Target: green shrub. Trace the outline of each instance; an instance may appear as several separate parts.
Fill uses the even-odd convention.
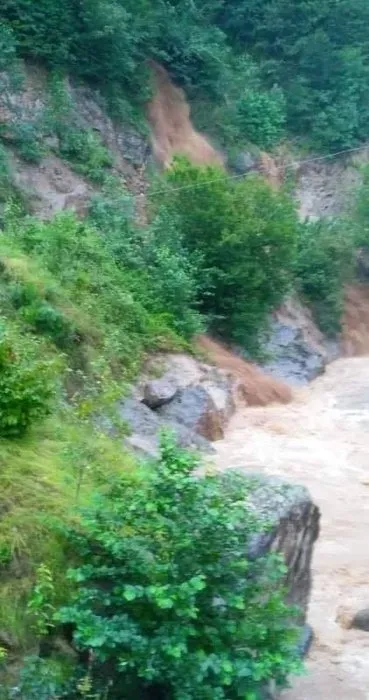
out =
[[[118,263],[108,242],[91,223],[78,221],[74,213],[61,213],[49,222],[43,222],[30,218],[13,221],[10,217],[0,241],[0,250],[6,250],[5,263],[10,265],[13,276],[23,290],[19,298],[19,285],[16,292],[19,315],[37,332],[53,340],[58,347],[69,350],[78,349],[79,344],[84,345],[90,364],[81,368],[88,373],[92,369],[91,359],[115,368],[121,378],[131,376],[138,368],[144,351],[149,348],[177,347],[181,341],[163,310],[152,304],[152,294],[147,272]],[[5,292],[9,303],[9,290],[14,301],[14,286],[7,285]],[[21,296],[26,288],[26,298]]]
[[[369,166],[362,167],[361,174],[363,179],[361,187],[358,190],[353,204],[348,213],[349,219],[349,224],[354,231],[356,247],[367,250],[369,247]]]
[[[200,253],[200,265],[198,271],[198,284],[202,291],[200,309],[210,317],[212,328],[223,335],[240,343],[251,352],[256,351],[270,311],[280,303],[291,283],[297,231],[297,218],[292,201],[282,192],[274,191],[261,177],[255,176],[242,180],[232,180],[218,167],[195,167],[183,159],[177,159],[173,168],[166,174],[157,197],[163,201],[176,222],[177,230],[190,254]]]
[[[190,256],[186,249],[175,221],[164,207],[159,210],[150,225],[144,228],[135,225],[133,217],[134,208],[132,198],[123,190],[120,182],[109,179],[102,194],[93,198],[90,209],[90,218],[104,235],[104,239],[118,264],[139,273],[141,278],[142,302],[152,313],[165,314],[169,325],[182,336],[189,338],[201,330],[202,324],[198,308],[198,300],[200,289],[197,279],[198,261],[195,256]]]
[[[326,221],[308,222],[300,225],[298,240],[296,267],[297,287],[311,305],[317,321],[322,330],[329,335],[334,336],[340,329],[340,323],[343,310],[344,292],[344,285],[352,277],[354,260],[355,244],[354,236],[341,221]]]
[[[11,175],[9,159],[6,151],[4,147],[0,143],[0,202],[5,202],[9,197],[11,192],[12,184],[12,179]]]
[[[10,136],[20,156],[26,161],[33,163],[39,163],[46,154],[46,149],[43,143],[43,134],[41,121],[39,118],[31,119],[17,119],[9,124],[9,130]]]
[[[32,423],[41,419],[50,411],[50,404],[54,391],[54,383],[52,379],[52,365],[49,361],[38,358],[39,347],[29,342],[27,338],[18,338],[8,330],[2,322],[0,329],[0,437],[12,438],[21,436],[29,427]]]
[[[286,118],[286,101],[283,93],[278,87],[268,92],[261,90],[259,86],[258,90],[247,89],[238,101],[236,106],[237,112],[237,120],[239,128],[239,132],[251,142],[256,145],[267,149],[273,148],[281,139],[284,133]]]
[[[74,639],[81,652],[89,650],[93,661],[92,673],[98,689],[110,682],[109,698],[137,698],[156,697],[171,700],[209,700],[215,698],[261,698],[263,686],[273,678],[279,687],[285,685],[288,674],[298,669],[294,642],[297,634],[291,624],[292,611],[284,603],[281,581],[285,568],[274,555],[251,562],[246,556],[249,538],[260,526],[245,506],[249,484],[242,474],[214,475],[194,478],[193,472],[196,462],[190,454],[177,449],[167,436],[163,441],[160,459],[148,468],[139,487],[117,482],[107,496],[98,498],[94,506],[84,514],[81,525],[68,531],[70,542],[82,564],[69,572],[69,577],[76,585],[74,600],[55,615],[57,620],[75,626]]]
[[[59,695],[68,686],[68,664],[61,664],[53,660],[41,658],[37,656],[31,656],[26,658],[16,685],[11,686],[7,688],[0,688],[0,700],[50,700],[54,698],[66,698],[65,694]],[[91,700],[96,700],[91,696]]]
[[[63,157],[70,161],[75,170],[89,178],[93,181],[99,183],[103,182],[108,168],[112,166],[113,160],[111,155],[102,143],[98,136],[88,129],[84,130],[71,126],[61,138],[60,145],[60,152]]]
[[[16,41],[14,33],[9,25],[4,23],[0,23],[0,71],[5,71],[13,66],[17,59],[16,45]]]

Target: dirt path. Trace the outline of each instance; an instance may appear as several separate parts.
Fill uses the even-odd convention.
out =
[[[326,374],[304,390],[300,390],[292,404],[239,410],[231,423],[225,440],[218,444],[217,462],[220,468],[245,466],[253,471],[258,470],[306,485],[322,511],[322,527],[314,558],[314,582],[309,617],[316,634],[316,640],[308,662],[308,675],[296,681],[293,688],[283,696],[287,700],[369,700],[369,633],[347,630],[336,617],[342,618],[342,608],[356,610],[369,605],[369,357],[338,360],[330,366]]]

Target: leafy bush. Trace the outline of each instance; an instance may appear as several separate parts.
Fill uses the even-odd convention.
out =
[[[39,163],[46,153],[45,147],[43,143],[43,134],[41,120],[36,118],[36,119],[19,118],[10,123],[8,128],[10,137],[21,157],[25,160],[32,163]]]
[[[52,366],[49,361],[41,360],[37,357],[37,345],[30,344],[26,338],[20,339],[10,333],[2,323],[0,330],[0,437],[12,438],[21,436],[29,427],[32,423],[47,415],[50,409],[50,402],[54,392],[54,385],[52,379]],[[22,349],[19,348],[22,342]]]
[[[331,221],[320,221],[301,224],[299,231],[296,268],[297,287],[311,304],[318,323],[323,331],[330,335],[335,335],[340,329],[340,323],[343,309],[344,291],[344,284],[352,277],[355,248],[355,240],[353,235],[343,223]]]
[[[70,161],[76,171],[89,178],[94,182],[102,183],[106,175],[107,168],[112,166],[113,160],[111,155],[102,143],[98,136],[94,134],[92,130],[84,130],[76,128],[71,125],[69,129],[63,135],[60,142],[60,152],[63,157]]]
[[[0,689],[0,700],[50,700],[54,698],[66,697],[66,695],[58,695],[67,686],[68,668],[48,659],[44,659],[37,656],[32,656],[25,659],[24,665],[21,670],[19,679],[16,685]]]
[[[355,242],[357,247],[367,250],[369,247],[369,166],[364,166],[361,171],[363,181],[356,194],[356,196],[352,206],[348,213],[349,217],[349,223],[355,234]]]
[[[146,308],[155,313],[165,314],[169,324],[177,332],[187,338],[200,331],[202,325],[200,315],[197,309],[199,296],[201,287],[196,279],[198,263],[196,256],[190,256],[186,249],[175,221],[165,208],[160,208],[149,227],[143,228],[133,224],[133,200],[126,192],[122,191],[121,183],[111,179],[107,183],[102,194],[94,197],[91,203],[90,218],[104,235],[104,239],[118,264],[138,272],[142,280],[142,300]]]
[[[253,90],[247,89],[237,103],[237,117],[240,134],[246,135],[251,142],[261,147],[267,148],[271,148],[279,142],[284,132],[286,117],[286,101],[283,93],[278,87],[268,92],[259,89]]]
[[[3,146],[0,143],[0,202],[5,202],[9,198],[11,191],[12,180],[9,160],[6,152]]]
[[[297,231],[297,220],[292,201],[282,192],[273,191],[263,179],[257,176],[237,181],[228,178],[222,169],[215,167],[195,167],[183,159],[177,159],[173,168],[166,174],[160,195],[177,224],[177,229],[190,253],[201,253],[197,282],[202,290],[200,309],[210,318],[214,330],[240,343],[251,352],[255,352],[269,312],[280,303],[291,282]]]
[[[128,265],[118,264],[107,241],[95,227],[88,223],[79,221],[74,214],[69,212],[60,214],[50,221],[43,222],[30,218],[13,222],[10,217],[0,242],[8,257],[14,256],[16,263],[9,266],[15,268],[13,275],[22,288],[7,285],[6,293],[8,301],[10,290],[12,304],[16,303],[23,319],[38,333],[42,334],[54,341],[58,347],[73,350],[77,346],[69,341],[83,342],[88,358],[87,365],[79,368],[90,373],[93,358],[115,368],[115,372],[128,377],[138,369],[145,348],[175,347],[180,341],[162,308],[158,311],[158,303],[153,309],[151,289],[146,271],[132,270]],[[27,284],[27,274],[31,279],[32,285]]]
[[[14,34],[9,25],[2,23],[0,25],[0,71],[4,71],[13,66],[16,61],[17,56],[16,47],[16,40]]]
[[[74,640],[81,651],[89,650],[93,659],[92,674],[98,688],[110,683],[109,698],[133,697],[138,698],[154,697],[172,700],[209,700],[215,698],[261,698],[263,686],[272,678],[282,687],[289,673],[298,670],[295,648],[295,631],[291,625],[292,612],[284,602],[281,581],[285,568],[274,555],[251,562],[246,558],[249,536],[260,527],[245,506],[248,483],[241,474],[209,475],[196,479],[192,472],[197,463],[190,454],[177,449],[167,436],[162,443],[161,458],[145,472],[140,486],[116,482],[108,496],[98,498],[93,508],[85,512],[81,526],[68,531],[70,542],[82,564],[69,572],[69,578],[77,585],[73,601],[57,613],[57,620],[75,626]]]

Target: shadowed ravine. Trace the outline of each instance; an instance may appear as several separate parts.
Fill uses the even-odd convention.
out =
[[[356,611],[368,605],[369,557],[368,537],[369,527],[369,357],[340,359],[329,367],[326,374],[306,388],[298,390],[292,404],[240,409],[230,423],[225,439],[217,444],[217,464],[220,469],[246,465],[247,469],[280,476],[285,480],[306,485],[322,512],[321,534],[315,550],[313,566],[314,584],[308,619],[315,631],[316,639],[307,664],[308,676],[296,680],[293,688],[284,694],[285,700],[369,700],[369,634],[344,628],[345,609]]]

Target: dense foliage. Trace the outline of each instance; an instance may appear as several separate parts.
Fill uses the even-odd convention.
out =
[[[260,334],[264,329],[268,313],[280,303],[289,288],[295,256],[295,244],[297,232],[297,217],[291,200],[282,192],[275,191],[260,177],[250,177],[245,180],[226,179],[221,169],[216,167],[198,168],[179,158],[166,176],[167,186],[161,194],[169,211],[177,222],[177,229],[190,253],[199,252],[201,256],[199,270],[202,281],[201,309],[208,317],[214,330],[238,342],[250,351],[255,351]]]
[[[149,93],[149,73],[146,60],[154,58],[165,64],[178,81],[185,85],[193,97],[216,105],[227,122],[220,125],[220,134],[233,138],[255,140],[268,147],[280,138],[285,117],[291,132],[309,137],[320,147],[348,147],[368,137],[368,94],[369,44],[367,33],[369,9],[366,0],[297,0],[293,4],[288,0],[208,0],[202,3],[185,0],[138,0],[68,0],[62,3],[52,0],[4,0],[0,12],[4,25],[0,37],[0,49],[7,60],[13,60],[14,46],[24,56],[43,61],[50,67],[66,70],[101,87],[118,114],[133,117],[132,105],[145,101]],[[255,94],[255,77],[261,88]],[[251,78],[249,67],[254,66]]]
[[[12,438],[22,436],[32,422],[42,419],[50,410],[50,405],[54,389],[53,380],[52,363],[41,359],[42,353],[41,347],[7,328],[3,319],[0,319],[0,438]]]
[[[292,611],[285,605],[281,585],[285,566],[273,556],[251,562],[246,555],[250,535],[261,527],[244,506],[250,484],[240,473],[221,477],[209,474],[200,479],[194,477],[195,458],[175,447],[169,437],[163,440],[161,458],[144,473],[141,484],[130,485],[125,478],[116,482],[106,496],[100,496],[92,507],[84,513],[81,524],[67,533],[72,547],[82,563],[68,573],[77,588],[69,606],[56,613],[56,620],[73,625],[75,643],[81,652],[88,651],[92,660],[89,669],[94,688],[108,698],[152,698],[172,700],[209,700],[227,698],[260,699],[264,685],[271,679],[283,687],[288,673],[298,669],[295,646],[295,632],[291,624]]]
[[[344,302],[344,291],[345,283],[352,279],[354,270],[354,256],[356,244],[353,225],[349,226],[343,221],[319,221],[302,224],[299,229],[297,258],[296,259],[296,285],[298,290],[311,306],[318,324],[323,331],[329,335],[334,336],[340,331]]]

